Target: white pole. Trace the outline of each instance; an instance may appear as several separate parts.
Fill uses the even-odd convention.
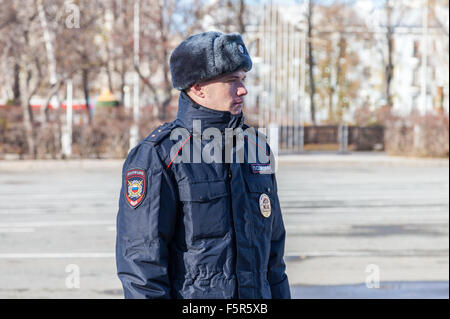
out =
[[[294,36],[294,28],[292,24],[289,24],[289,60],[290,62],[288,70],[289,70],[289,105],[290,107],[289,112],[290,116],[289,117],[290,121],[289,122],[291,126],[290,133],[290,137],[289,146],[291,151],[295,150],[294,149],[294,142],[295,122],[294,120],[295,116],[295,96],[297,89],[294,84],[294,78],[293,76],[296,68],[296,64],[294,52],[295,41]]]
[[[260,83],[262,88],[259,103],[259,108],[258,112],[259,120],[259,128],[264,128],[264,111],[266,107],[266,99],[265,101],[266,89],[265,84],[267,75],[266,72],[266,49],[265,51],[266,45],[266,39],[267,25],[266,27],[267,19],[266,12],[267,6],[264,1],[263,10],[263,26],[262,35],[260,38],[260,50],[261,50],[260,54],[262,62],[261,63],[261,79]]]
[[[49,31],[45,14],[42,2],[44,0],[38,0],[37,5],[40,21],[43,31],[44,41],[48,60],[49,64],[49,81],[52,86],[56,84],[57,80],[56,69],[56,61],[53,52],[53,48],[51,36]]]
[[[276,105],[275,105],[277,112],[276,121],[280,127],[282,126],[281,115],[281,105],[282,101],[280,91],[281,85],[282,61],[283,55],[282,46],[283,42],[282,41],[282,25],[280,21],[280,13],[278,5],[277,7],[276,14],[277,18],[276,23],[276,57],[277,61],[276,74],[276,94],[275,92],[276,100]]]
[[[54,53],[54,48],[52,42],[53,37],[49,30],[43,6],[43,0],[38,0],[37,5],[41,26],[43,30],[43,34],[47,56],[49,71],[49,83],[52,88],[57,84],[56,61]],[[56,98],[56,102],[54,106],[55,108],[59,107],[58,93],[55,93]],[[42,111],[41,115],[43,120],[45,116],[44,111],[47,106],[43,106],[41,110]]]
[[[293,117],[294,135],[294,151],[298,151],[299,141],[299,129],[298,120],[300,117],[300,105],[301,97],[300,93],[299,76],[301,61],[300,53],[299,44],[300,39],[298,35],[298,32],[294,26],[293,35],[293,40],[294,46],[293,51],[294,61],[295,61],[293,73],[293,88],[294,86],[293,99],[294,97],[293,103],[294,113]]]
[[[301,67],[302,65],[300,77],[301,83],[301,92],[302,98],[300,102],[300,129],[301,127],[300,134],[300,144],[299,151],[303,153],[304,147],[304,129],[305,119],[306,111],[305,113],[306,101],[306,56],[307,38],[307,32],[305,27],[301,43]]]
[[[139,135],[139,129],[138,125],[139,115],[139,76],[136,70],[134,73],[133,94],[133,124],[130,130],[130,149],[134,147],[138,143]],[[134,3],[134,63],[135,67],[139,67],[139,0],[135,0]]]
[[[423,0],[424,4],[424,7],[422,11],[422,45],[421,43],[422,48],[421,67],[421,101],[420,110],[422,114],[428,111],[427,100],[427,70],[428,42],[428,0]]]
[[[289,110],[288,79],[289,74],[288,57],[288,41],[287,37],[288,31],[288,26],[286,22],[282,22],[283,55],[283,74],[282,72],[283,78],[283,90],[282,88],[283,96],[283,104],[284,130],[284,143],[286,150],[289,146],[288,139],[289,130],[288,132],[289,119],[289,115],[288,110]]]
[[[303,105],[305,98],[303,89],[304,79],[303,73],[305,64],[303,52],[304,37],[299,32],[296,34],[297,52],[297,56],[299,59],[299,66],[296,71],[296,82],[299,87],[300,93],[297,100],[298,113],[296,117],[296,124],[298,128],[297,139],[297,151],[303,151],[303,128],[301,120],[304,116]]]
[[[72,155],[72,150],[71,146],[72,142],[72,126],[73,112],[72,114],[73,101],[72,97],[73,95],[73,89],[72,80],[68,80],[67,82],[66,113],[66,124],[63,130],[62,139],[62,151],[63,155],[67,158]]]
[[[285,125],[284,121],[285,109],[285,94],[284,87],[285,89],[284,82],[285,75],[284,56],[285,52],[284,43],[284,23],[278,20],[279,32],[279,57],[280,64],[278,69],[279,73],[278,85],[279,91],[278,89],[279,103],[279,115],[278,120],[280,125],[281,131],[280,137],[284,144],[283,143],[280,149],[285,148]]]
[[[273,7],[272,0],[269,0],[267,15],[268,20],[267,27],[266,53],[268,69],[267,68],[266,90],[267,90],[266,101],[267,103],[265,113],[265,124],[267,128],[270,121],[270,117],[273,106],[272,100],[273,92],[272,82],[273,74],[272,45],[273,38],[272,33],[273,28],[272,25],[272,15]]]
[[[276,47],[277,43],[276,38],[276,27],[275,23],[276,19],[276,11],[273,4],[273,1],[271,1],[271,39],[270,43],[272,44],[270,52],[271,58],[271,103],[270,108],[271,112],[270,117],[270,122],[275,122],[276,106],[276,70],[278,66],[276,63],[277,62],[276,55]]]
[[[124,106],[126,110],[129,110],[131,106],[131,100],[130,91],[130,87],[127,85],[125,85],[123,91],[124,89]]]

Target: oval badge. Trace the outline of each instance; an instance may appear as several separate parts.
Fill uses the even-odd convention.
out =
[[[271,214],[271,206],[270,199],[268,195],[263,193],[260,197],[259,200],[260,211],[262,215],[266,218],[268,218]]]
[[[124,189],[126,198],[131,207],[136,208],[141,203],[145,196],[146,192],[146,175],[144,170],[138,169],[127,170],[126,175]]]

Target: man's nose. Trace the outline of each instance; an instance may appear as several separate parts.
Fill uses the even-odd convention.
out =
[[[243,85],[239,86],[239,87],[237,91],[237,95],[239,96],[242,96],[247,95],[248,92],[245,86]]]

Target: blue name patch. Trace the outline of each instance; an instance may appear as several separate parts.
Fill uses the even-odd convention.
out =
[[[272,169],[271,164],[267,163],[268,164],[252,164],[250,165],[252,173],[255,174],[271,174],[273,173]]]

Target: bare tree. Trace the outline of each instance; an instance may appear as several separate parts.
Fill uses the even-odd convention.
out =
[[[384,20],[381,21],[381,27],[385,30],[380,39],[378,39],[376,33],[374,39],[377,43],[377,48],[382,58],[382,62],[384,65],[384,93],[386,101],[386,105],[393,108],[393,101],[392,84],[395,66],[394,56],[395,48],[395,36],[397,29],[401,24],[406,12],[403,5],[392,0],[384,0]]]
[[[98,57],[101,61],[101,71],[106,74],[108,88],[112,92],[119,90],[120,94],[120,104],[124,106],[125,98],[126,74],[134,70],[132,60],[133,54],[132,50],[133,44],[133,39],[131,35],[133,34],[133,1],[127,0],[110,0],[102,6],[101,11],[100,23],[104,26],[103,30],[99,30],[101,37],[101,43],[100,47],[101,53]]]
[[[217,0],[210,3],[208,7],[208,14],[214,18],[214,27],[223,32],[227,33],[234,32],[238,32],[241,34],[246,34],[246,27],[248,19],[247,5],[245,0]]]
[[[140,50],[141,61],[140,65],[134,65],[135,69],[146,88],[150,90],[155,104],[159,111],[159,116],[160,120],[165,120],[167,116],[167,109],[171,102],[174,96],[170,75],[169,60],[170,55],[175,46],[184,38],[184,31],[178,28],[180,16],[189,17],[201,17],[205,13],[199,10],[199,5],[194,2],[192,6],[184,6],[179,1],[171,0],[159,1],[154,0],[149,2],[141,8],[142,20],[146,21],[146,27],[141,32],[141,52]],[[185,25],[185,27],[191,30],[196,29],[191,25]],[[185,19],[185,21],[192,21],[192,19]]]
[[[2,58],[7,59],[13,56],[12,54],[14,45],[11,38],[10,34],[12,25],[18,22],[17,12],[15,8],[12,4],[7,1],[0,1],[0,4],[2,8],[0,12],[0,34],[4,34],[0,37],[0,41],[3,53]],[[13,83],[11,89],[13,93],[13,98],[12,102],[15,106],[20,104],[20,85],[19,81],[20,69],[20,65],[16,62],[12,63]]]
[[[332,123],[340,123],[343,119],[344,110],[349,107],[352,100],[357,97],[360,84],[360,80],[350,79],[347,74],[357,72],[356,68],[359,63],[358,53],[350,43],[358,40],[361,36],[367,32],[351,4],[346,1],[337,0],[332,3],[327,3],[327,6],[321,6],[316,8],[321,10],[321,14],[317,21],[318,25],[323,26],[317,28],[317,34],[322,42],[319,49],[325,51],[325,57],[318,57],[317,65],[321,81],[317,88],[317,93],[321,98],[323,104],[328,103],[328,120]],[[355,27],[359,29],[359,33],[356,33],[351,30]]]
[[[75,63],[80,71],[81,75],[81,87],[85,100],[88,119],[88,123],[92,125],[92,115],[90,109],[90,86],[91,80],[99,74],[104,64],[104,60],[101,56],[101,50],[99,46],[99,37],[103,37],[103,21],[104,7],[109,2],[93,2],[86,0],[81,0],[77,2],[80,10],[83,14],[83,19],[81,19],[80,28],[74,29],[65,29],[64,37],[69,37],[71,41],[66,43],[75,54],[71,57],[71,63]]]
[[[20,104],[22,109],[23,119],[23,125],[26,137],[29,155],[34,158],[36,157],[35,130],[35,118],[30,103],[31,98],[39,89],[43,80],[42,66],[44,62],[40,53],[41,44],[36,39],[36,34],[39,28],[38,15],[36,9],[32,1],[28,1],[18,4],[6,1],[0,4],[8,17],[0,21],[6,21],[2,28],[3,35],[8,43],[8,54],[15,59],[14,71],[17,82],[14,83],[15,88],[20,94]]]

